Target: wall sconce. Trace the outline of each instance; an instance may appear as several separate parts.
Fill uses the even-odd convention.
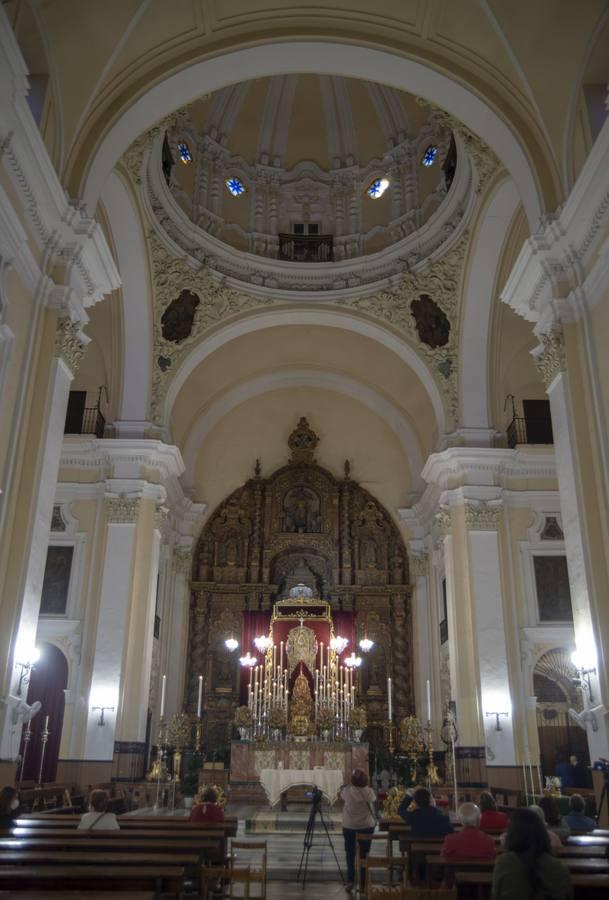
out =
[[[578,673],[577,677],[573,679],[573,683],[583,691],[587,690],[590,706],[593,702],[592,688],[590,675],[597,672],[595,667],[586,668],[583,656],[576,650],[571,654],[571,660]]]
[[[98,722],[98,726],[105,726],[106,722],[104,717],[105,711],[114,711],[116,707],[104,706],[91,706],[92,711],[100,711],[100,716]]]
[[[40,659],[40,651],[38,648],[34,648],[30,659],[26,661],[18,661],[14,664],[20,668],[20,675],[17,690],[17,694],[21,697],[22,687],[28,685],[30,680],[31,674],[35,667],[36,662]]]
[[[496,716],[496,722],[495,731],[503,731],[500,721],[500,717],[509,717],[509,712],[500,712],[490,711],[485,713],[485,716]]]

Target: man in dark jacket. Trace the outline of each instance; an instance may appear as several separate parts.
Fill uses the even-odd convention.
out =
[[[398,808],[398,814],[412,828],[412,833],[423,837],[440,836],[452,833],[453,828],[448,816],[444,815],[432,802],[432,797],[430,791],[422,787],[416,789],[411,797],[408,793]],[[409,811],[408,808],[414,800],[414,809]]]

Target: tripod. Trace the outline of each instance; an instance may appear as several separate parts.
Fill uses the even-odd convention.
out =
[[[344,885],[344,878],[328,828],[321,809],[322,793],[318,788],[314,788],[312,795],[312,802],[303,844],[303,849],[297,876],[297,882],[299,882],[302,874],[302,887],[304,891],[306,883],[310,849],[313,845],[315,830],[315,822],[318,815],[335,860],[338,872]]]

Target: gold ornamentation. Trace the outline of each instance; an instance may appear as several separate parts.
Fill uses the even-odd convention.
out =
[[[78,323],[72,323],[68,317],[60,317],[57,323],[55,339],[55,356],[62,358],[75,376],[85,352],[87,343],[81,330],[81,325]]]
[[[106,509],[106,519],[109,524],[132,524],[136,522],[139,513],[140,501],[139,497],[130,497],[124,494],[117,497],[106,497],[105,503]]]
[[[291,451],[290,463],[303,463],[310,464],[314,462],[314,452],[320,439],[310,427],[306,417],[301,417],[296,428],[292,432],[288,440],[288,445]]]
[[[465,506],[465,520],[468,529],[478,531],[496,531],[499,525],[501,513],[501,504],[492,504],[486,501],[479,502],[467,502]]]
[[[279,705],[275,705],[270,710],[268,717],[268,722],[270,727],[276,729],[283,728],[286,723],[286,712],[284,707]]]
[[[541,335],[540,344],[533,353],[536,367],[546,387],[548,389],[556,377],[561,372],[566,371],[566,357],[564,341],[562,331],[554,329],[547,334]]]
[[[252,710],[246,706],[239,706],[235,713],[234,724],[238,727],[248,728],[251,727],[253,720]]]
[[[217,798],[216,802],[220,807],[225,807],[227,800],[226,795],[222,787],[216,784],[210,784],[204,783],[199,786],[199,790],[195,798],[195,804],[201,804],[205,802],[203,798],[205,793],[208,789],[214,790]]]
[[[190,716],[185,713],[178,713],[172,717],[168,725],[167,736],[169,745],[179,750],[182,750],[189,746],[192,736],[192,721]]]
[[[333,715],[331,709],[328,707],[321,707],[318,711],[316,720],[318,727],[322,730],[326,730],[332,728],[333,724]]]
[[[304,625],[299,625],[289,631],[286,646],[289,677],[301,662],[306,666],[309,672],[313,673],[315,669],[315,662],[318,650],[318,643],[315,634],[313,630]],[[297,683],[300,678],[304,678],[308,688],[308,684],[304,675],[298,675]]]
[[[400,747],[405,754],[411,757],[418,757],[425,749],[425,745],[421,725],[417,717],[413,716],[407,716],[402,719],[399,725],[400,739]]]
[[[349,715],[349,724],[352,728],[363,729],[367,728],[367,720],[366,709],[361,706],[352,708]]]
[[[307,735],[311,733],[313,729],[311,721],[311,715],[313,704],[309,683],[305,675],[301,673],[297,677],[294,684],[290,706],[290,718],[289,729],[290,733],[301,736]]]
[[[406,795],[406,787],[391,787],[386,795],[382,805],[382,810],[383,818],[390,819],[395,819],[399,820],[401,818],[398,813],[398,809]]]

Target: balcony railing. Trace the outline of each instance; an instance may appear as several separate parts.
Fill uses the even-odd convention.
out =
[[[519,444],[554,444],[551,422],[548,418],[538,418],[514,416],[506,431],[508,447],[513,449]]]
[[[316,263],[333,261],[333,235],[305,235],[283,234],[279,233],[279,259],[297,262],[311,262]]]

